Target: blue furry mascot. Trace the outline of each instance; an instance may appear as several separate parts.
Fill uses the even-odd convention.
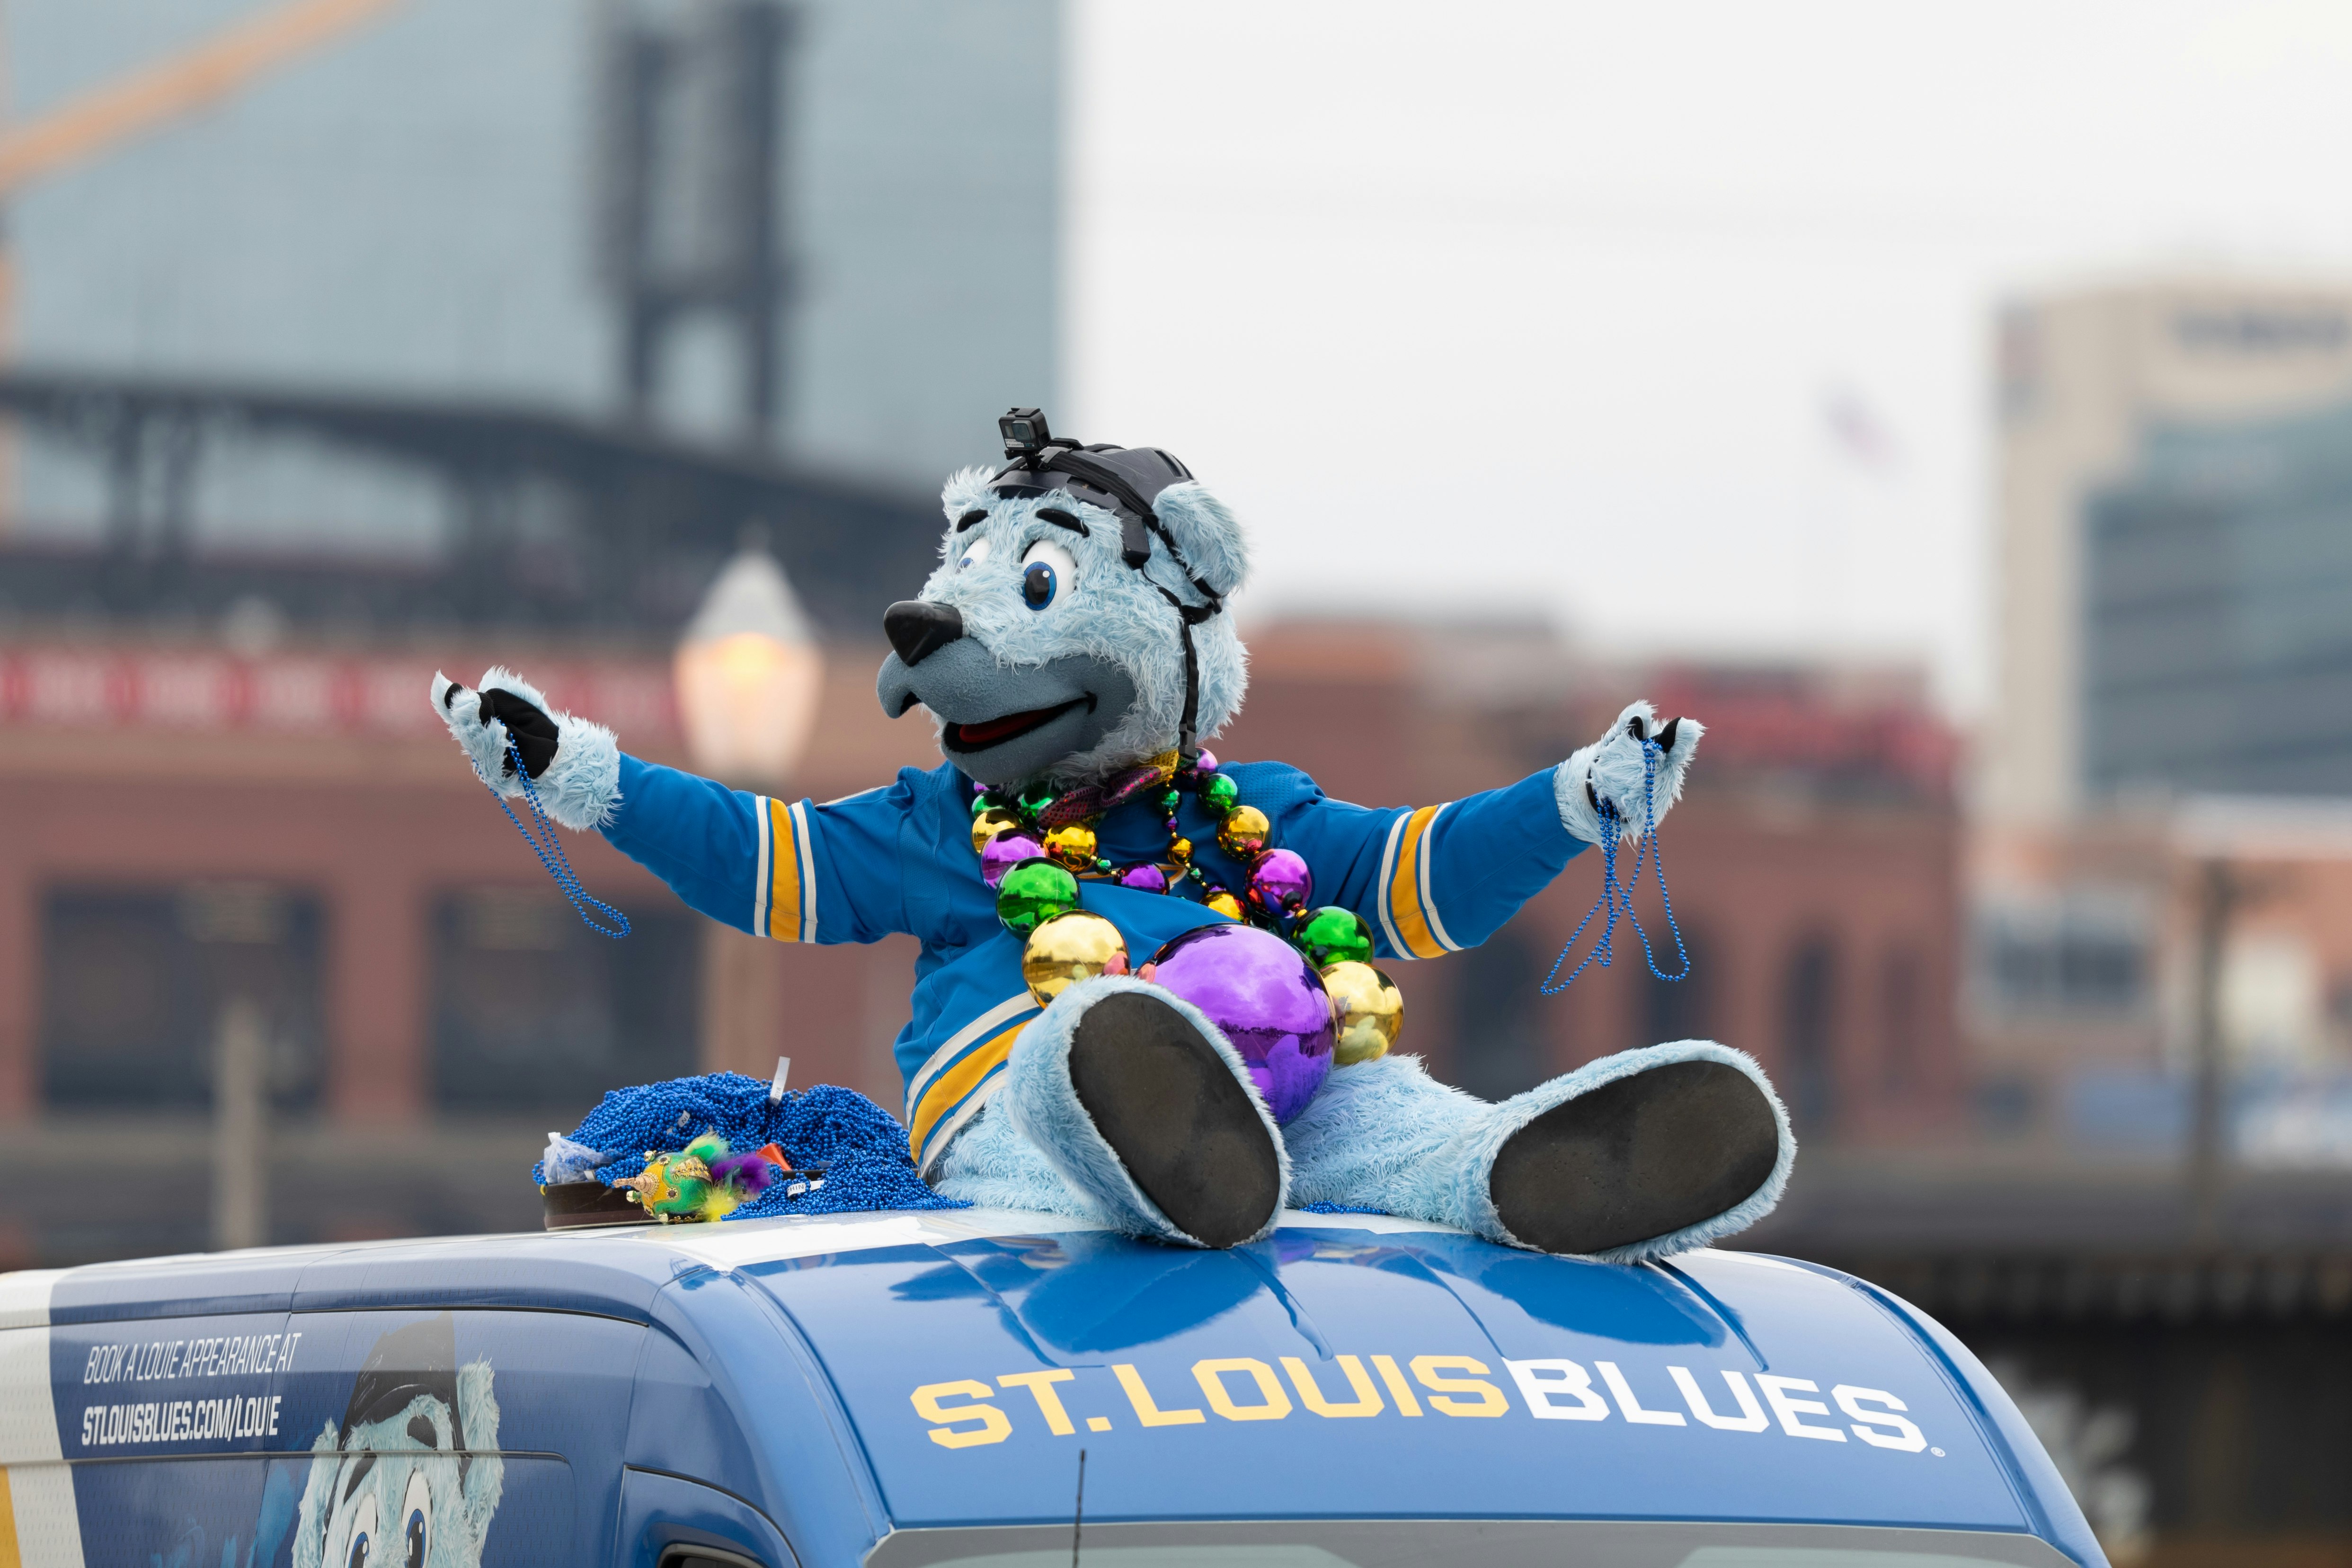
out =
[[[500,1414],[487,1358],[460,1366],[456,1360],[454,1318],[447,1312],[393,1330],[381,1336],[356,1378],[342,1421],[329,1420],[312,1445],[309,1477],[299,1504],[290,1568],[330,1568],[400,1562],[419,1568],[480,1568],[487,1534],[503,1495],[503,1458],[497,1448]]]
[[[1201,748],[1241,707],[1246,656],[1223,604],[1247,575],[1247,541],[1229,510],[1168,453],[1058,440],[1034,409],[1003,419],[1008,465],[949,479],[941,562],[916,599],[890,606],[877,695],[889,715],[929,709],[945,763],[822,806],[751,795],[622,755],[610,730],[557,712],[522,678],[493,668],[476,691],[436,677],[435,706],[495,789],[520,795],[519,759],[551,817],[576,831],[593,827],[710,918],[789,942],[869,942],[894,932],[920,938],[909,1021],[896,1041],[914,1160],[940,1193],[983,1205],[1060,1211],[1176,1244],[1227,1248],[1265,1235],[1286,1203],[1325,1203],[1451,1224],[1509,1246],[1626,1262],[1665,1256],[1746,1228],[1778,1202],[1794,1154],[1786,1115],[1755,1061],[1716,1042],[1686,1040],[1622,1052],[1493,1105],[1431,1080],[1414,1057],[1389,1053],[1402,1004],[1372,959],[1431,958],[1485,940],[1589,844],[1635,834],[1674,802],[1702,729],[1634,703],[1598,741],[1517,784],[1433,807],[1370,809],[1330,800],[1301,771],[1274,760],[1223,765]]]

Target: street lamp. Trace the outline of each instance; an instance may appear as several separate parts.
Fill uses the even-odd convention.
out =
[[[751,543],[730,560],[716,578],[681,638],[674,661],[676,692],[688,747],[698,768],[719,778],[758,786],[780,785],[798,761],[813,732],[820,699],[824,662],[801,607],[779,563],[763,547]]]
[[[818,715],[824,670],[823,655],[781,566],[762,546],[750,542],[720,570],[682,636],[673,662],[676,693],[687,745],[696,766],[707,775],[777,794],[805,750]],[[706,926],[702,947],[701,1062],[707,1071],[735,1069],[766,1076],[784,1034],[784,977],[778,953],[765,936],[748,936],[712,922]]]

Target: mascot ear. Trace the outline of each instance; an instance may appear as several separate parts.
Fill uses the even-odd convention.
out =
[[[1161,489],[1152,500],[1152,509],[1196,576],[1221,596],[1231,594],[1244,583],[1248,570],[1248,547],[1240,525],[1227,507],[1196,481],[1182,481]]]
[[[335,1476],[343,1457],[339,1448],[339,1427],[331,1417],[311,1448],[314,1456],[305,1489],[298,1506],[292,1555],[293,1568],[322,1568],[324,1536]]]
[[[994,470],[981,466],[970,466],[952,473],[942,486],[941,500],[943,514],[951,525],[971,510],[986,508],[993,497],[990,492],[990,484],[994,476]]]
[[[499,1408],[493,1392],[493,1371],[487,1359],[478,1359],[460,1368],[457,1375],[457,1413],[471,1458],[463,1466],[462,1492],[467,1511],[475,1521],[475,1541],[478,1542],[499,1502],[503,1489],[503,1460],[494,1452],[499,1445]]]

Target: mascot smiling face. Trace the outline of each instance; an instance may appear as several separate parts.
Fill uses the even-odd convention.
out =
[[[877,691],[894,717],[919,703],[935,716],[942,754],[968,777],[992,785],[1046,776],[1078,782],[1177,747],[1183,739],[1214,734],[1240,707],[1246,684],[1245,652],[1221,601],[1242,583],[1248,566],[1243,534],[1229,510],[1164,452],[1142,448],[1093,451],[1097,484],[1069,474],[967,469],[950,479],[941,497],[950,526],[940,565],[917,599],[892,606],[884,623],[894,649],[880,670]],[[1119,515],[1116,492],[1113,486],[1148,503],[1151,528]]]
[[[499,1413],[488,1362],[456,1366],[453,1320],[447,1313],[387,1333],[373,1349],[357,1378],[341,1424],[329,1423],[313,1445],[314,1458],[298,1514],[292,1568],[479,1568],[487,1531],[503,1492],[503,1467],[497,1449]]]

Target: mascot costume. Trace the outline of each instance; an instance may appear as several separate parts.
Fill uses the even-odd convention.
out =
[[[1448,1224],[1514,1247],[1624,1262],[1670,1255],[1746,1228],[1778,1202],[1794,1154],[1786,1113],[1753,1060],[1708,1040],[1663,1043],[1607,1057],[1497,1104],[1437,1083],[1413,1057],[1390,1053],[1402,1000],[1372,959],[1431,958],[1485,940],[1589,844],[1635,837],[1675,801],[1702,728],[1634,703],[1600,740],[1521,782],[1434,807],[1371,809],[1330,800],[1300,770],[1276,761],[1222,763],[1199,745],[1236,715],[1245,692],[1245,653],[1224,605],[1247,575],[1247,541],[1231,512],[1168,453],[1055,439],[1034,409],[1003,418],[1008,465],[950,478],[941,561],[917,598],[889,606],[877,695],[890,716],[929,710],[944,764],[824,805],[758,797],[623,755],[610,730],[558,711],[516,674],[492,668],[475,690],[436,677],[434,705],[494,790],[533,794],[549,817],[575,831],[594,828],[709,917],[786,942],[869,942],[897,932],[920,939],[909,1021],[896,1041],[914,1163],[941,1195],[988,1206],[1059,1211],[1175,1244],[1224,1249],[1265,1236],[1286,1203],[1368,1210]]]

